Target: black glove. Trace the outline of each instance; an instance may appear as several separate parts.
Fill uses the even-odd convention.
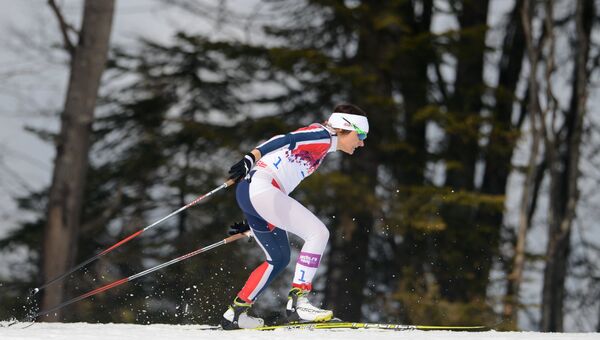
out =
[[[235,224],[231,225],[229,231],[228,230],[229,235],[233,235],[246,232],[246,231],[250,230],[250,228],[246,220],[242,220],[244,221],[233,223]]]
[[[247,153],[244,158],[232,166],[229,171],[230,176],[229,179],[233,179],[237,182],[246,176],[250,171],[254,165],[255,160],[255,156],[251,153]]]

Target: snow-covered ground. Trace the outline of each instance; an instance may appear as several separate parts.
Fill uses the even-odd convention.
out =
[[[334,340],[362,340],[366,338],[370,340],[402,339],[419,340],[431,339],[438,340],[472,340],[476,339],[495,340],[596,340],[600,339],[600,333],[547,333],[525,332],[497,332],[493,331],[476,333],[462,332],[432,331],[400,331],[378,330],[292,330],[258,331],[249,330],[233,331],[207,330],[207,326],[195,325],[143,325],[121,324],[53,323],[36,323],[24,329],[27,324],[18,324],[11,327],[0,327],[0,340],[39,340],[43,339],[64,340],[172,340],[201,340],[205,339],[240,340],[267,340],[280,339],[285,337],[289,339]]]

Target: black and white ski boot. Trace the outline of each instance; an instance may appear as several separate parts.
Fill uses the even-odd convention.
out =
[[[247,329],[260,327],[264,326],[264,320],[260,318],[249,316],[247,313],[248,310],[252,305],[236,297],[233,302],[233,304],[229,306],[227,310],[223,315],[221,322],[221,325],[224,330]]]
[[[308,291],[305,291],[299,288],[293,287],[288,294],[288,301],[286,311],[288,322],[322,322],[331,320],[333,317],[333,312],[329,310],[325,310],[314,306],[309,302],[307,297]]]

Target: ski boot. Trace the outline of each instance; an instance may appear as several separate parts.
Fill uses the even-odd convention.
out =
[[[310,304],[306,295],[310,292],[295,287],[290,290],[288,297],[288,301],[286,311],[288,322],[294,322],[298,321],[303,322],[322,322],[331,320],[333,317],[333,311],[321,309]]]
[[[224,330],[231,330],[243,328],[255,328],[264,326],[264,320],[260,318],[249,316],[247,313],[248,309],[253,305],[240,299],[236,296],[233,302],[228,308],[226,312],[224,313],[221,321],[221,325]]]

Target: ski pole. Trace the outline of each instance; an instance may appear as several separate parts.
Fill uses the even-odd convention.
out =
[[[64,273],[45,283],[39,287],[32,289],[32,296],[56,282],[60,281],[70,274],[76,271],[97,259],[107,254],[113,250],[133,239],[162,222],[197,204],[204,199],[223,189],[235,184],[234,180],[230,179],[218,187],[207,193],[198,197],[191,202],[166,216],[139,230],[127,237],[119,241],[103,251],[88,259],[73,267]]]
[[[124,283],[129,282],[153,272],[189,258],[199,254],[210,250],[225,244],[233,242],[244,237],[251,237],[251,231],[246,231],[246,232],[235,234],[222,240],[171,260],[138,273],[115,281],[90,291],[60,304],[47,310],[39,312],[33,315],[31,319],[35,319],[38,317],[52,312],[76,302],[92,296],[118,286]]]

